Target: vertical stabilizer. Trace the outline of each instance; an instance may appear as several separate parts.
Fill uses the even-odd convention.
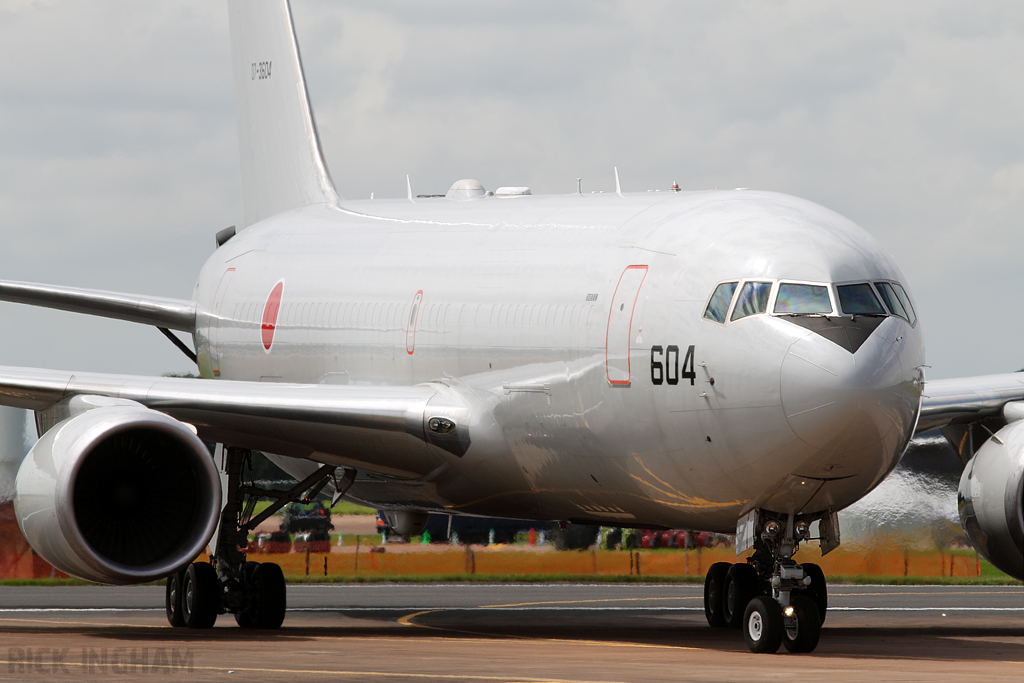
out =
[[[235,94],[241,162],[243,202],[246,226],[287,210],[320,203],[337,203],[339,199],[323,157],[313,113],[310,105],[288,0],[228,0]]]

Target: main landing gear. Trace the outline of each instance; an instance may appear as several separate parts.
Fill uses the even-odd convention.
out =
[[[827,588],[823,573],[818,565],[810,563],[798,564],[791,559],[800,541],[808,539],[808,523],[800,521],[794,524],[794,515],[789,515],[782,519],[763,518],[759,514],[753,543],[754,553],[744,564],[715,563],[708,570],[705,581],[704,604],[706,618],[710,626],[741,629],[750,651],[761,653],[775,653],[783,644],[790,653],[811,652],[816,648],[827,609]]]
[[[244,449],[218,446],[216,456],[222,463],[222,481],[227,500],[222,512],[220,525],[213,541],[214,553],[210,562],[195,562],[170,575],[166,582],[165,605],[168,621],[173,627],[209,628],[214,625],[219,614],[232,613],[241,628],[277,629],[283,624],[286,608],[286,583],[279,564],[246,561],[245,551],[249,532],[290,501],[309,502],[333,477],[338,499],[354,481],[354,471],[348,471],[340,481],[335,476],[335,467],[325,465],[288,491],[274,491],[256,488],[252,474],[251,453]],[[256,501],[262,497],[276,498],[276,502],[259,515],[253,516]]]

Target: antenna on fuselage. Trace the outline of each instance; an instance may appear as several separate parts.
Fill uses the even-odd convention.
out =
[[[413,196],[411,186],[410,176],[407,173],[407,198],[409,201],[413,201]]]
[[[617,195],[621,197],[622,195],[619,176],[618,172],[617,167],[614,167],[615,181],[615,191]]]
[[[577,190],[578,194],[582,195],[582,191],[581,186],[582,180],[581,178],[577,178]]]

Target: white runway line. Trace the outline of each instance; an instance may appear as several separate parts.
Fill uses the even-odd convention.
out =
[[[384,612],[429,611],[463,612],[468,611],[649,611],[674,612],[704,612],[703,607],[624,607],[604,606],[600,607],[552,606],[520,607],[461,607],[439,606],[388,606],[386,607],[311,607],[287,608],[287,612]],[[828,612],[1024,612],[1024,607],[867,607],[829,606]],[[0,608],[0,614],[7,613],[87,613],[164,612],[164,608],[28,608]]]
[[[29,607],[27,608],[0,608],[0,613],[65,613],[70,612],[74,613],[103,612],[164,612],[165,608],[57,608],[39,608]]]

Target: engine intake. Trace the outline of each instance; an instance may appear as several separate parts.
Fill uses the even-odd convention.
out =
[[[96,582],[118,584],[136,583],[159,579],[193,560],[205,548],[218,522],[221,500],[220,478],[207,448],[188,426],[168,416],[132,402],[89,397],[85,409],[74,415],[54,426],[33,447],[17,473],[15,504],[17,521],[28,542],[44,559],[68,574]]]
[[[1018,420],[1004,427],[985,443],[968,463],[961,477],[958,494],[958,509],[963,528],[979,553],[995,566],[1015,578],[1024,580],[1024,420]]]

